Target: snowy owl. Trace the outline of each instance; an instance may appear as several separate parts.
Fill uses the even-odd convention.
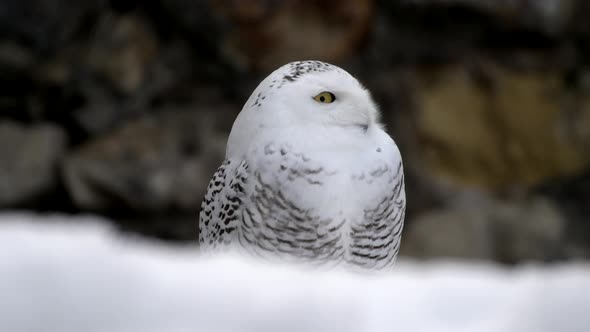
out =
[[[201,207],[199,226],[199,243],[204,251],[233,247],[261,256],[323,264],[343,263],[370,269],[380,269],[392,266],[398,253],[405,214],[405,196],[403,166],[398,148],[379,122],[379,112],[368,91],[346,71],[336,66],[318,61],[300,61],[284,65],[265,78],[254,91],[235,120],[227,143],[226,158],[211,180]]]

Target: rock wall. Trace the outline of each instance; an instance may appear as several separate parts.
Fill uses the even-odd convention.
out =
[[[514,262],[590,257],[590,20],[590,5],[584,0],[495,1],[487,0],[413,0],[383,1],[359,0],[331,1],[292,0],[126,1],[21,0],[0,2],[0,209],[99,213],[116,220],[123,229],[174,241],[194,241],[197,237],[197,213],[206,184],[223,157],[226,138],[236,114],[260,79],[275,67],[292,60],[313,58],[333,62],[349,70],[371,90],[383,112],[383,121],[400,146],[407,169],[408,212],[402,253],[418,257],[449,256]]]

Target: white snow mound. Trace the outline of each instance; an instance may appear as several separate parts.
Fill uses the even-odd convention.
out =
[[[510,270],[491,265],[450,262],[431,264],[400,262],[391,273],[376,275],[362,275],[337,270],[319,271],[284,265],[270,265],[237,257],[201,257],[194,247],[177,248],[126,237],[111,230],[103,220],[91,217],[73,218],[56,216],[44,217],[21,214],[2,214],[0,218],[0,331],[52,331],[59,332],[100,331],[116,332],[187,331],[408,331],[498,332],[590,331],[590,265],[584,263],[547,266],[528,266]]]

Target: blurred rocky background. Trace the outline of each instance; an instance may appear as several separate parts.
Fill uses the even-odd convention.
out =
[[[493,260],[510,264],[527,261],[552,261],[590,257],[590,19],[590,2],[583,0],[326,0],[202,0],[122,1],[94,0],[6,0],[0,2],[0,209],[99,214],[112,218],[123,230],[171,241],[189,243],[197,238],[197,219],[202,196],[211,175],[223,159],[226,139],[235,116],[257,83],[278,65],[297,59],[321,59],[338,64],[357,76],[372,92],[382,110],[384,122],[404,155],[409,203],[402,253],[414,257],[454,257]]]

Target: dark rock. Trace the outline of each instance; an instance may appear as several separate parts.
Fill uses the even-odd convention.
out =
[[[149,2],[142,4],[143,7],[152,21],[159,30],[160,34],[166,37],[170,37],[180,35],[184,39],[190,41],[198,51],[202,55],[206,57],[216,56],[220,40],[224,30],[223,20],[215,11],[212,5],[213,1],[170,0],[167,1]]]
[[[229,62],[241,69],[257,69],[267,71],[272,70],[281,65],[294,60],[313,59],[335,62],[342,61],[356,52],[368,36],[374,5],[372,0],[320,1],[272,1],[264,0],[244,1],[221,0],[213,2],[219,15],[225,19],[228,28],[220,43],[222,52]]]
[[[30,105],[30,93],[34,85],[31,79],[31,73],[35,64],[35,59],[30,50],[12,41],[4,41],[0,40],[0,113],[4,117],[20,118]]]
[[[568,117],[570,118],[569,126],[566,130],[571,131],[571,135],[576,144],[590,151],[590,72],[586,71],[580,75],[573,92],[574,98],[570,105]]]
[[[491,237],[491,225],[485,216],[475,211],[447,210],[435,209],[406,221],[406,226],[402,238],[401,255],[417,258],[456,258],[490,260],[494,259],[494,243]]]
[[[519,198],[496,200],[484,196],[474,201],[472,196],[468,202],[456,206],[433,210],[409,221],[403,239],[402,254],[414,257],[447,257],[492,260],[512,264],[531,260],[538,261],[551,261],[564,258],[568,246],[565,241],[566,221],[559,208],[553,201],[542,197]]]
[[[539,29],[547,33],[555,34],[560,33],[568,28],[572,18],[578,9],[582,7],[583,0],[542,0],[528,1],[506,0],[402,0],[400,5],[413,5],[423,7],[429,7],[433,10],[447,8],[458,8],[462,7],[480,11],[494,18],[501,24],[514,27],[522,26],[532,29]]]
[[[143,216],[115,217],[116,223],[120,230],[131,233],[139,233],[144,236],[146,236],[164,241],[186,241],[196,244],[198,239],[198,214],[193,212],[156,214]]]
[[[495,243],[495,261],[507,263],[517,263],[527,261],[551,261],[563,259],[567,246],[565,241],[566,219],[559,207],[552,201],[546,198],[534,197],[497,202],[489,207],[488,214],[490,221],[494,228],[493,236]]]
[[[83,130],[90,135],[97,134],[110,129],[125,118],[141,113],[149,103],[151,96],[153,81],[159,83],[158,77],[151,77],[153,65],[158,54],[159,46],[157,38],[146,23],[139,17],[133,14],[122,15],[111,12],[106,12],[97,19],[93,34],[86,40],[69,45],[54,56],[41,64],[35,74],[35,78],[40,84],[57,86],[62,94],[61,100],[76,99],[78,103],[69,105],[64,112],[64,107],[55,107],[65,114]],[[48,106],[44,115],[49,118],[58,111]]]
[[[535,189],[535,191],[552,198],[563,212],[567,219],[567,225],[565,231],[566,235],[565,248],[565,256],[573,258],[588,259],[590,258],[590,226],[590,170],[583,173],[564,179],[555,179]]]
[[[0,207],[15,207],[26,206],[36,199],[50,191],[57,185],[57,166],[66,148],[66,137],[59,127],[47,124],[40,124],[28,127],[10,121],[0,120]]]
[[[85,61],[91,72],[108,81],[110,86],[119,93],[127,95],[135,93],[146,79],[149,67],[153,62],[158,52],[158,41],[148,25],[136,15],[120,15],[113,14],[102,16],[96,28],[87,50],[87,55]]]
[[[27,71],[31,70],[35,60],[33,56],[29,50],[11,41],[0,42],[0,72],[7,74],[13,74],[28,75]]]
[[[474,56],[480,54],[491,54],[507,62],[520,62],[519,56],[515,57],[513,53],[524,50],[538,50],[554,57],[572,57],[578,51],[567,48],[583,48],[587,43],[587,20],[581,17],[587,17],[590,10],[587,1],[579,0],[518,1],[508,0],[406,0],[402,1],[380,1],[378,14],[375,21],[374,32],[368,50],[374,62],[387,64],[412,63],[444,63]]]
[[[91,0],[82,2],[73,0],[21,0],[17,1],[0,1],[0,39],[10,39],[28,48],[32,49],[35,54],[48,55],[63,47],[73,40],[78,32],[87,24],[92,15],[105,8],[107,0]]]
[[[42,117],[71,125],[70,131],[80,131],[86,136],[99,135],[112,129],[118,124],[150,112],[154,108],[169,104],[185,104],[209,98],[220,90],[233,86],[236,83],[220,84],[226,80],[232,81],[221,65],[203,62],[196,58],[189,44],[183,40],[174,40],[162,42],[150,23],[145,17],[136,13],[121,14],[107,11],[97,19],[93,34],[87,38],[71,45],[38,66],[34,76],[39,85],[56,87],[41,98],[55,101],[42,106]]]
[[[125,124],[113,133],[98,138],[72,152],[67,158],[63,166],[63,172],[68,190],[79,208],[103,212],[116,211],[133,211],[137,213],[148,213],[177,210],[195,212],[199,210],[201,200],[210,177],[223,159],[226,136],[235,112],[218,107],[215,112],[177,111],[163,111]],[[217,132],[220,127],[224,128],[222,135]]]

